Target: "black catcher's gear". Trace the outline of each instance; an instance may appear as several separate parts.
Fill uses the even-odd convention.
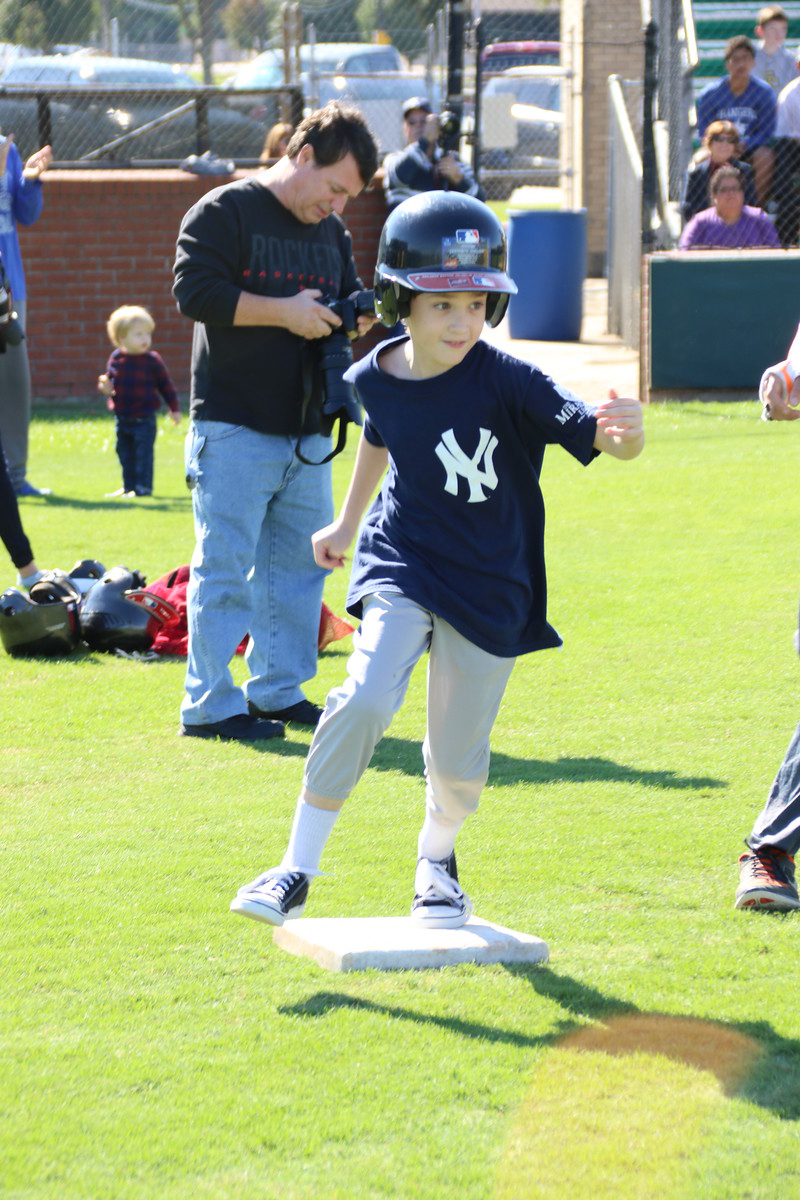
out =
[[[80,594],[65,576],[58,578],[55,572],[31,586],[29,595],[16,588],[9,588],[0,598],[0,635],[5,649],[11,656],[36,655],[58,657],[70,654],[80,641],[79,608]]]
[[[77,562],[68,573],[70,579],[76,582],[81,592],[86,592],[93,583],[99,581],[106,571],[104,565],[96,560],[84,559]]]
[[[459,193],[432,191],[418,194],[405,200],[390,213],[384,225],[380,240],[374,279],[374,301],[376,313],[384,325],[391,327],[399,320],[408,316],[411,298],[415,292],[436,292],[463,291],[487,293],[486,320],[493,327],[500,323],[511,295],[517,292],[517,287],[506,273],[506,244],[502,224],[491,209],[479,199]]]
[[[80,615],[81,632],[84,639],[93,650],[106,651],[122,650],[126,652],[145,651],[150,649],[161,626],[169,621],[178,619],[177,610],[164,599],[144,590],[145,577],[123,566],[118,566],[107,570],[86,595]]]

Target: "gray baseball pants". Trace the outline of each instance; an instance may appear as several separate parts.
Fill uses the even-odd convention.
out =
[[[476,807],[488,776],[490,753],[489,739],[515,659],[490,655],[457,632],[451,625],[404,596],[396,593],[376,593],[365,600],[362,624],[354,636],[354,650],[347,663],[348,676],[342,686],[331,691],[307,756],[304,788],[318,797],[346,800],[368,765],[375,747],[403,702],[413,669],[425,650],[429,648],[427,729],[423,745],[427,806],[457,828]]]

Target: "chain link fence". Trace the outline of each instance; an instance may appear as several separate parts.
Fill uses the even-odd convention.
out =
[[[259,162],[269,128],[279,121],[294,125],[309,109],[335,98],[353,103],[365,113],[384,155],[403,146],[402,103],[412,95],[426,95],[434,109],[453,108],[460,122],[460,136],[449,144],[476,170],[488,199],[506,200],[517,186],[536,185],[555,193],[571,170],[565,154],[565,113],[570,110],[571,81],[560,65],[559,4],[485,13],[480,20],[465,19],[455,90],[449,20],[457,7],[425,0],[324,0],[280,5],[271,0],[0,0],[0,131],[14,136],[23,158],[49,142],[58,166],[172,166],[204,152],[244,167]]]
[[[692,145],[679,202],[682,231],[679,244],[684,249],[726,248],[797,247],[800,230],[800,77],[797,60],[800,43],[800,2],[764,7],[736,0],[725,3],[695,0],[692,6],[698,59],[692,82]]]

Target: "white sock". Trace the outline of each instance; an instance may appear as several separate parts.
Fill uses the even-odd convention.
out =
[[[45,572],[38,569],[37,570],[27,575],[18,574],[17,579],[17,586],[29,589],[32,585],[40,580],[44,576]]]
[[[418,858],[425,858],[435,861],[441,861],[449,858],[453,852],[456,836],[465,818],[456,821],[446,818],[442,813],[434,812],[428,809],[425,818],[418,840]]]
[[[299,871],[307,875],[319,875],[319,863],[327,840],[339,815],[339,811],[317,808],[301,798],[297,803],[293,824],[288,845],[280,866],[283,871]]]

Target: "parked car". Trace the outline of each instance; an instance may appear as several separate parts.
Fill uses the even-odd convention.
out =
[[[561,46],[560,42],[544,41],[513,41],[492,43],[484,48],[481,55],[482,69],[484,73],[502,71],[515,67],[538,65],[559,65]]]
[[[521,182],[556,187],[559,182],[560,138],[563,121],[561,106],[561,80],[546,76],[543,68],[513,67],[488,80],[482,96],[481,164],[482,172],[507,173],[507,193]],[[490,194],[499,195],[495,187]]]
[[[163,118],[191,102],[202,91],[190,74],[168,63],[80,54],[72,56],[44,56],[14,60],[0,75],[0,127],[4,133],[12,133],[24,158],[40,145],[37,95],[54,95],[50,101],[51,143],[56,161],[75,162],[156,120],[159,125],[125,141],[97,160],[102,162],[179,161],[198,150],[196,111],[193,106],[162,122]],[[258,158],[263,144],[266,125],[228,107],[222,97],[211,96],[207,115],[211,151],[225,158]]]
[[[300,82],[306,92],[313,60],[315,74],[337,73],[346,75],[389,71],[394,72],[403,71],[406,66],[401,55],[394,46],[343,42],[339,43],[316,43],[313,47],[307,43],[300,47]],[[264,52],[240,69],[224,83],[224,87],[235,89],[271,87],[281,86],[284,82],[283,56],[276,50],[271,49]]]
[[[313,47],[313,75],[311,45],[300,46],[300,83],[303,93],[306,113],[333,100],[341,100],[353,104],[362,111],[377,139],[383,154],[403,146],[402,104],[410,95],[426,91],[424,76],[411,74],[405,67],[403,58],[394,46],[356,43],[319,43]],[[270,50],[260,55],[240,70],[223,85],[226,90],[238,91],[247,88],[266,88],[280,86],[284,82],[283,59],[276,51]],[[254,119],[260,115],[260,98],[252,97],[240,108]]]

